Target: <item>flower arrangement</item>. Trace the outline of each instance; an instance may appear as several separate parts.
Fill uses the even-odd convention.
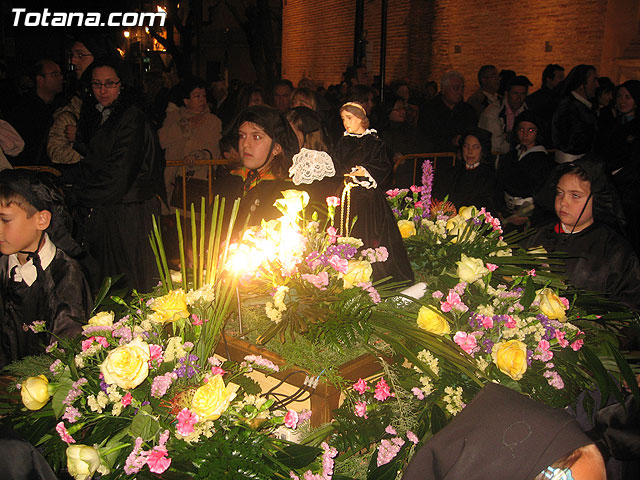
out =
[[[258,339],[258,343],[265,343],[278,334],[283,342],[287,333],[311,333],[319,337],[324,336],[332,324],[350,316],[357,321],[349,323],[361,333],[366,333],[367,327],[365,320],[373,306],[380,303],[390,290],[388,286],[381,288],[371,281],[374,263],[387,261],[388,253],[385,247],[363,249],[363,242],[357,238],[339,235],[334,225],[335,208],[340,205],[340,199],[332,197],[327,198],[328,213],[325,225],[321,226],[316,212],[308,221],[303,215],[309,199],[307,192],[288,190],[275,204],[283,214],[279,219],[261,223],[262,226],[245,231],[242,241],[232,247],[229,263],[231,270],[241,272],[243,297],[250,302],[263,301],[266,315],[274,324]]]
[[[295,428],[309,418],[310,413],[271,409],[275,399],[262,397],[257,383],[246,375],[255,369],[270,374],[279,368],[258,356],[247,356],[242,363],[221,360],[212,355],[202,361],[195,353],[203,322],[209,321],[202,315],[206,304],[213,302],[210,286],[204,285],[201,289],[187,293],[180,290],[147,299],[140,297],[118,318],[111,312],[102,312],[89,319],[81,338],[52,344],[46,357],[50,363],[48,370],[19,382],[22,406],[34,414],[15,412],[13,419],[15,427],[27,435],[30,428],[39,432],[47,426],[57,433],[45,447],[48,454],[59,461],[64,454],[69,473],[77,479],[90,478],[96,471],[106,478],[131,478],[145,471],[159,474],[172,471],[199,478],[206,471],[209,478],[224,478],[232,456],[217,458],[213,451],[223,451],[222,444],[233,440],[235,453],[249,462],[241,468],[248,472],[255,466],[259,478],[270,478],[277,473],[287,475],[300,462],[301,446],[296,446],[295,455],[287,453],[291,444],[270,435],[278,428]],[[52,437],[48,432],[45,436],[27,436],[38,446]],[[308,446],[306,452],[310,464],[320,450]]]
[[[248,356],[240,363],[220,359],[213,354],[227,312],[234,276],[221,268],[204,272],[195,268],[189,281],[173,288],[171,277],[166,275],[154,294],[141,295],[134,291],[130,301],[112,296],[116,310],[98,312],[87,321],[80,338],[55,340],[42,357],[28,357],[10,367],[16,375],[22,403],[3,405],[3,413],[8,416],[13,427],[42,450],[56,471],[65,468],[77,480],[87,479],[98,473],[104,478],[140,478],[153,475],[206,478],[282,478],[298,472],[321,471],[322,465],[314,460],[323,453],[320,448],[292,444],[273,435],[277,428],[295,429],[310,417],[310,412],[287,410],[282,401],[275,410],[274,398],[262,397],[260,385],[248,375],[254,370],[270,375],[278,371],[278,367],[258,356]],[[216,204],[210,245],[223,256],[220,246],[221,232],[215,228]],[[43,322],[37,322],[29,327],[43,332]],[[162,238],[156,235],[157,248]],[[182,280],[189,278],[183,270]]]

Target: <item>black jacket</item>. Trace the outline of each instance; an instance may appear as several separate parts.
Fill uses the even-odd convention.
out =
[[[555,147],[563,152],[575,155],[582,155],[592,151],[596,132],[596,117],[591,109],[570,94],[562,99],[553,117],[552,124],[552,136]]]

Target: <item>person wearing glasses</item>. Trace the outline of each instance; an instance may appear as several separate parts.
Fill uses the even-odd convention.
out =
[[[554,167],[554,162],[549,156],[543,144],[543,136],[544,126],[540,116],[526,109],[515,119],[515,141],[511,151],[500,158],[497,169],[498,188],[504,202],[501,211],[505,223],[518,226],[525,225],[532,217],[535,206],[534,197],[543,186]]]
[[[74,147],[84,158],[64,171],[63,179],[68,185],[69,202],[75,207],[76,217],[79,222],[78,238],[95,264],[92,269],[93,288],[99,286],[104,277],[125,274],[120,285],[129,289],[135,286],[141,291],[148,291],[156,282],[157,273],[154,257],[148,243],[148,235],[152,228],[152,215],[160,216],[160,198],[165,199],[164,180],[164,161],[156,133],[138,103],[138,99],[124,75],[122,64],[115,59],[95,59],[87,71],[92,93],[83,103]]]
[[[71,46],[68,59],[73,70],[73,86],[71,90],[73,94],[69,102],[55,112],[53,122],[48,135],[47,152],[52,162],[56,164],[67,164],[76,163],[82,159],[81,155],[73,149],[77,128],[77,124],[82,104],[82,96],[81,79],[83,74],[94,60],[94,52],[106,54],[106,50],[100,47],[97,41],[91,38],[74,41]]]
[[[46,152],[47,135],[53,119],[53,113],[60,105],[61,95],[63,88],[63,76],[59,64],[49,59],[41,59],[34,64],[31,73],[34,88],[19,99],[16,107],[7,116],[7,121],[12,124],[25,142],[25,148],[12,162],[13,166],[34,165],[49,165],[50,161]]]

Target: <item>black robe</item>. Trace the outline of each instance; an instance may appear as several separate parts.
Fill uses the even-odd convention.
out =
[[[7,255],[0,257],[0,295],[2,299],[2,317],[0,345],[0,367],[25,356],[42,354],[51,341],[50,335],[46,333],[25,332],[22,324],[30,324],[36,321],[45,321],[47,330],[58,336],[73,337],[81,332],[81,323],[87,322],[92,306],[91,293],[86,279],[78,262],[72,259],[58,248],[52,261],[44,271],[40,268],[36,279],[30,287],[24,281],[16,282],[9,278]]]
[[[99,286],[103,277],[124,274],[124,286],[144,291],[150,290],[157,283],[158,271],[148,237],[152,229],[152,215],[160,216],[160,198],[164,198],[164,162],[156,134],[141,109],[134,105],[117,104],[106,122],[101,124],[99,113],[93,105],[88,111],[83,108],[79,125],[79,134],[85,135],[74,148],[87,150],[85,158],[64,172],[64,180],[71,185],[68,196],[76,208],[75,213],[80,225],[78,239],[97,264],[92,277],[94,289]]]
[[[566,252],[570,257],[566,259],[564,272],[575,287],[589,291],[609,294],[612,299],[621,302],[637,311],[640,311],[640,264],[638,258],[626,240],[605,224],[595,223],[580,232],[572,234],[562,233],[557,223],[546,225],[522,243],[525,248],[533,247],[542,245],[548,252]]]
[[[465,206],[485,207],[489,212],[496,213],[496,174],[490,165],[482,163],[473,169],[467,170],[463,161],[459,161],[455,166],[441,169],[438,180],[434,184],[433,197],[441,201],[448,195],[448,199],[458,208]]]
[[[385,190],[389,188],[392,177],[392,165],[383,142],[374,133],[361,136],[345,135],[338,143],[336,150],[336,176],[340,176],[351,171],[351,168],[357,165],[365,168],[376,181],[377,188],[354,187],[351,191],[351,221],[355,215],[359,217],[349,235],[361,239],[364,243],[364,248],[376,248],[382,246],[387,248],[389,256],[386,262],[377,262],[373,264],[373,279],[376,281],[389,276],[395,281],[413,281],[414,277],[410,262],[394,216],[386,199]]]

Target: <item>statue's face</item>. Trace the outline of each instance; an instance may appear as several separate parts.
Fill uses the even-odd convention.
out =
[[[344,126],[347,133],[356,134],[361,134],[365,132],[362,120],[355,115],[345,110],[341,114],[342,121]]]

